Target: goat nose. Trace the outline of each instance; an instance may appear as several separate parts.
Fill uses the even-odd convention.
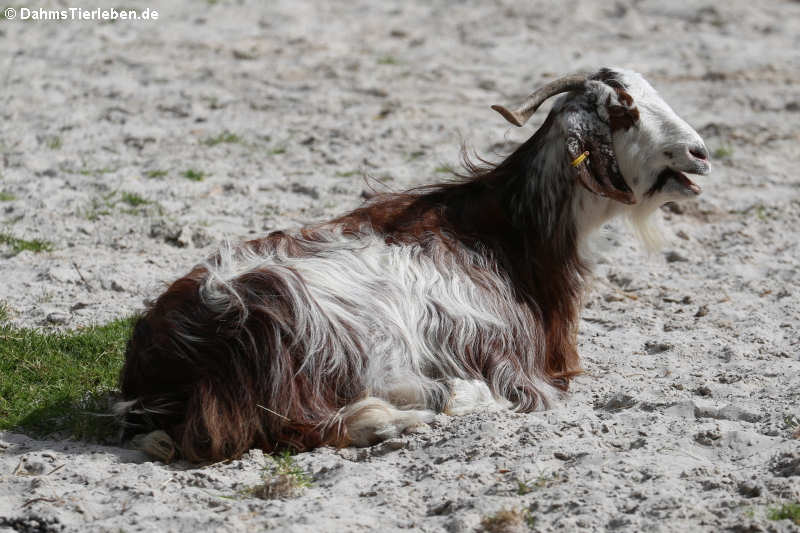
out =
[[[689,153],[694,157],[700,160],[705,161],[708,159],[709,155],[707,148],[703,145],[689,146]]]

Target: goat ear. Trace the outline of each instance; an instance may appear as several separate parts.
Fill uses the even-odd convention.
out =
[[[570,160],[580,182],[586,189],[600,196],[607,197],[625,204],[636,204],[636,197],[620,173],[614,152],[608,136],[587,135],[582,139],[572,134],[567,141],[567,152]],[[588,157],[579,162],[580,155],[587,150],[589,153]]]

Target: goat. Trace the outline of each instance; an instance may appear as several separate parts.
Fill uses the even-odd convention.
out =
[[[421,187],[401,194],[381,194],[343,217],[293,231],[276,231],[259,240],[227,246],[174,283],[148,307],[133,329],[120,378],[123,400],[117,406],[132,431],[160,430],[188,461],[234,458],[251,448],[308,450],[321,445],[367,445],[425,424],[437,411],[457,415],[484,408],[547,409],[561,398],[580,369],[576,341],[582,286],[590,268],[581,251],[589,233],[616,215],[627,215],[645,229],[650,215],[663,203],[696,196],[701,189],[684,174],[708,174],[708,152],[700,136],[671,110],[642,76],[629,70],[605,68],[593,74],[568,76],[540,88],[516,111],[493,105],[510,122],[521,127],[546,98],[563,93],[537,132],[497,165],[466,163],[467,174],[452,182]]]

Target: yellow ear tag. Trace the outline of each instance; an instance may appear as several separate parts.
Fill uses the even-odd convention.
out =
[[[589,151],[585,151],[577,157],[571,162],[571,166],[576,167],[584,161],[589,155]]]

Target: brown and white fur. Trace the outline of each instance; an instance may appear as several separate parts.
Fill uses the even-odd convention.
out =
[[[120,379],[124,401],[117,405],[132,432],[164,430],[187,460],[200,461],[234,457],[251,448],[308,450],[320,445],[367,445],[424,423],[439,411],[455,415],[486,408],[545,409],[556,403],[580,369],[575,337],[582,289],[588,266],[580,252],[587,235],[613,216],[624,214],[641,223],[661,204],[698,194],[700,189],[681,172],[707,174],[707,152],[700,136],[678,117],[639,74],[621,69],[602,69],[559,99],[537,133],[499,164],[483,167],[467,164],[467,174],[456,181],[377,197],[355,211],[325,223],[226,247],[178,280],[151,304],[135,326]],[[571,164],[586,149],[590,154],[583,163]]]

